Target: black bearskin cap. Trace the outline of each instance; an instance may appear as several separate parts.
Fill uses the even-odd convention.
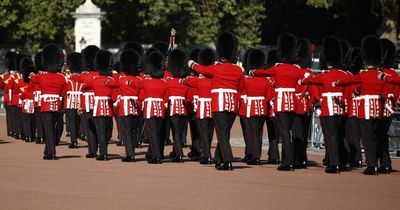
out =
[[[278,38],[277,43],[277,47],[278,51],[277,54],[280,61],[284,63],[295,63],[296,59],[297,49],[297,41],[296,37],[292,34],[288,33],[282,33]]]
[[[81,53],[73,52],[75,53],[70,53],[67,58],[67,63],[68,67],[72,74],[73,73],[81,73],[83,70],[83,57]]]
[[[32,73],[36,73],[36,70],[34,66],[32,65],[27,65],[29,66],[25,66],[23,69],[22,75],[23,79],[23,80],[25,83],[29,83],[30,82],[30,78],[29,78]]]
[[[22,54],[17,54],[17,55],[14,60],[14,61],[16,68],[17,72],[22,73],[23,71],[23,67],[29,63],[32,63],[29,56]],[[23,58],[28,58],[26,59],[25,59]],[[29,60],[31,61],[29,62],[29,61]],[[22,62],[23,60],[23,64]],[[28,59],[30,59],[28,60],[27,59]]]
[[[383,67],[386,68],[392,68],[395,66],[396,54],[396,47],[394,43],[390,40],[385,38],[381,39],[380,40],[382,45],[383,51]]]
[[[94,62],[96,54],[100,49],[96,46],[94,45],[90,45],[86,47],[82,52],[83,57],[84,69],[88,71],[93,71],[97,70],[95,68]]]
[[[278,52],[276,49],[274,49],[270,50],[267,54],[267,58],[266,67],[267,69],[272,67],[277,63],[279,63]]]
[[[192,50],[189,55],[189,60],[194,60],[192,61],[198,62],[198,60],[199,54],[201,50],[198,48],[196,48]]]
[[[361,45],[361,54],[363,62],[366,68],[368,66],[378,67],[382,64],[383,54],[382,49],[382,45],[380,41],[376,36],[372,35],[368,36],[367,36],[362,40]]]
[[[347,69],[349,66],[351,61],[352,45],[348,40],[344,39],[340,39],[340,41],[342,48],[342,55],[343,55],[341,67],[343,69]]]
[[[159,78],[163,78],[164,73],[163,68],[163,62],[164,58],[162,54],[158,51],[153,51],[155,52],[151,52],[148,56],[148,62],[146,63],[145,70],[147,72],[152,76],[150,77]]]
[[[201,50],[198,56],[198,63],[201,65],[208,66],[212,65],[216,62],[217,58],[216,53],[212,48],[206,48],[202,50]]]
[[[262,50],[258,49],[253,49],[249,54],[248,59],[247,57],[247,62],[248,70],[258,69],[263,68],[265,68],[266,62],[266,58],[265,54]]]
[[[101,75],[105,75],[110,76],[111,74],[112,59],[112,53],[106,50],[100,50],[96,53],[94,61],[95,68],[99,73]]]
[[[119,68],[120,70],[128,75],[137,76],[139,75],[139,66],[141,61],[140,60],[140,56],[136,51],[129,49],[123,51],[120,56]]]
[[[237,37],[233,34],[229,32],[224,32],[219,35],[219,36],[216,42],[216,50],[219,57],[221,59],[233,62],[236,62],[238,50],[238,41]]]
[[[12,52],[10,51],[6,53],[4,57],[5,61],[5,67],[6,67],[8,71],[15,70],[16,70],[16,67],[14,61],[17,55],[15,52]]]
[[[300,67],[305,68],[311,68],[312,64],[312,59],[311,44],[307,39],[303,38],[299,38],[298,41],[298,46],[299,44],[297,55],[297,63]]]
[[[42,54],[42,52],[39,52],[35,55],[34,60],[34,66],[37,72],[38,71],[42,71],[44,70],[41,62]]]
[[[155,43],[152,46],[152,48],[156,48],[157,49],[161,52],[164,57],[166,57],[168,52],[169,44],[167,42],[161,41],[159,41]]]
[[[19,63],[19,67],[18,68],[20,73],[23,73],[24,69],[29,66],[33,66],[33,62],[30,57],[24,56],[23,56]]]
[[[250,48],[246,50],[243,54],[242,62],[242,66],[245,70],[247,72],[250,70],[248,64],[248,58],[251,51],[255,49],[254,48]]]
[[[363,64],[362,62],[360,48],[352,48],[351,56],[351,60],[348,69],[352,74],[357,74],[363,68]]]
[[[184,75],[186,64],[186,56],[185,52],[179,49],[174,49],[169,53],[168,60],[168,71],[170,71],[174,78],[175,77],[183,77],[186,75]]]
[[[124,44],[122,51],[128,50],[128,49],[136,51],[139,56],[143,57],[144,53],[144,49],[142,45],[140,43],[136,42],[128,42]]]
[[[60,72],[61,68],[63,64],[63,55],[61,50],[54,44],[49,44],[44,47],[42,52],[42,56],[41,61],[42,59],[42,65],[45,70],[49,72]]]
[[[340,42],[336,37],[332,36],[327,36],[329,37],[325,37],[322,43],[322,56],[320,60],[322,60],[321,64],[322,63],[325,67],[325,65],[334,67],[339,68],[342,62],[342,47]]]

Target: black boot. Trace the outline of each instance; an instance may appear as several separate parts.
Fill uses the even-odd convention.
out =
[[[381,174],[390,174],[392,170],[392,167],[390,166],[386,167],[382,166],[380,168],[379,166],[378,172]]]
[[[108,161],[109,159],[107,155],[101,155],[95,159],[98,161]]]
[[[294,171],[294,169],[293,165],[287,164],[282,164],[278,166],[277,170],[282,171]]]
[[[378,168],[376,167],[366,167],[368,168],[364,170],[363,174],[366,175],[378,175]]]
[[[231,162],[227,162],[221,165],[216,168],[218,170],[228,171],[232,171],[233,169],[232,164]]]
[[[46,160],[56,160],[57,159],[55,154],[49,154],[51,155],[47,155],[43,156],[43,159]]]
[[[209,165],[213,163],[213,162],[211,158],[200,158],[199,164],[200,162],[200,164]]]
[[[184,161],[182,156],[176,156],[173,160],[172,158],[172,162],[179,163],[183,163]]]
[[[78,147],[78,146],[77,142],[72,142],[68,147],[71,149],[77,149]]]
[[[36,144],[44,144],[45,142],[44,138],[42,137],[41,137],[36,140]]]
[[[268,159],[267,162],[267,164],[275,165],[279,165],[280,163],[280,161],[278,160],[272,159]]]
[[[149,159],[146,161],[150,164],[161,164],[162,163],[160,158],[156,158],[154,159]]]
[[[261,163],[259,158],[255,158],[247,161],[247,165],[260,165]]]
[[[133,157],[135,156],[128,156],[126,157],[121,159],[122,162],[136,162],[135,158]]]
[[[97,155],[94,153],[88,153],[87,155],[86,153],[86,158],[95,158]]]
[[[340,173],[340,167],[338,166],[327,166],[325,170],[326,173],[333,173],[337,174]]]

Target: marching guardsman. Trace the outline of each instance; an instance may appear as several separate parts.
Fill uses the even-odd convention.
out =
[[[211,150],[210,150],[213,137],[214,129],[214,122],[212,118],[211,101],[212,101],[211,88],[211,79],[206,77],[203,75],[199,75],[198,77],[192,76],[186,78],[183,82],[187,86],[198,89],[198,98],[196,106],[197,107],[196,114],[197,124],[199,132],[201,147],[201,156],[199,160],[199,164],[211,164],[213,163],[212,159]],[[205,66],[209,66],[214,64],[216,60],[216,54],[213,49],[209,48],[205,48],[199,52],[197,60],[199,64]]]
[[[246,115],[245,113],[246,121],[246,132],[247,138],[250,144],[249,146],[251,150],[251,159],[247,161],[247,165],[260,165],[260,161],[262,148],[262,141],[263,127],[265,118],[268,114],[267,109],[267,103],[266,98],[270,84],[270,80],[264,77],[254,77],[246,74],[245,79],[245,85],[244,92],[246,97],[244,106],[245,104]],[[249,54],[247,60],[247,70],[258,69],[265,68],[266,61],[266,57],[263,51],[259,49],[253,49]]]
[[[267,104],[267,108],[268,114],[266,119],[266,123],[268,135],[269,146],[268,151],[268,155],[267,164],[271,164],[276,165],[280,164],[279,148],[278,143],[279,145],[279,132],[277,124],[275,119],[274,104],[273,100],[274,88],[274,83],[273,78],[269,77],[267,77],[270,81],[271,85],[269,89],[268,90],[266,101],[268,102]],[[275,49],[271,49],[267,54],[266,69],[268,69],[274,66],[278,63],[277,50]]]
[[[35,125],[34,104],[34,98],[33,91],[29,86],[30,81],[30,77],[35,74],[35,68],[31,65],[24,67],[22,77],[23,77],[23,81],[21,84],[21,88],[20,88],[22,104],[21,110],[23,118],[24,129],[24,133],[26,137],[26,142],[33,142],[35,134]]]
[[[81,102],[81,108],[83,112],[84,120],[82,121],[85,125],[85,133],[88,144],[88,153],[85,158],[94,158],[97,156],[98,142],[97,144],[96,128],[93,119],[94,94],[93,89],[87,89],[82,93]],[[76,81],[83,84],[83,85],[93,80],[93,79],[100,74],[95,70],[94,65],[94,59],[96,54],[99,49],[97,46],[91,45],[85,48],[82,52],[84,68],[84,72],[77,77],[76,76]]]
[[[238,91],[241,91],[244,87],[244,79],[242,69],[241,67],[236,65],[236,62],[238,50],[238,40],[234,34],[227,32],[222,32],[217,39],[216,47],[220,62],[210,66],[203,66],[198,64],[191,60],[188,63],[189,67],[200,74],[202,74],[211,78],[212,107],[213,117],[217,134],[218,142],[214,159],[217,170],[233,170],[232,166],[233,156],[230,144],[230,132],[235,119],[238,106]]]
[[[238,113],[243,137],[245,144],[244,159],[243,157],[242,162],[246,162],[251,160],[252,158],[252,150],[251,143],[248,138],[247,132],[246,117],[246,94],[245,89],[242,89],[239,94],[240,94]],[[242,67],[244,68],[246,75],[248,71],[249,71],[247,63],[248,57],[250,53],[255,48],[250,48],[245,51],[243,57],[242,63]]]
[[[349,166],[353,168],[362,168],[361,137],[358,116],[360,102],[360,98],[358,94],[357,85],[350,85],[346,87],[344,96],[345,98],[347,111],[346,112],[345,134],[345,138],[348,146],[349,152]],[[352,48],[350,63],[346,70],[353,75],[357,75],[359,73],[363,66],[361,58],[361,53],[359,48]]]
[[[95,159],[99,161],[104,161],[109,160],[107,146],[111,136],[107,133],[112,129],[111,127],[112,123],[113,111],[112,107],[113,103],[113,99],[111,97],[113,92],[112,88],[107,86],[107,83],[113,84],[115,80],[111,77],[112,55],[109,51],[103,50],[99,50],[96,54],[94,62],[94,67],[98,72],[99,76],[93,77],[92,80],[87,82],[82,88],[83,91],[92,90],[94,94],[93,115],[93,122],[95,126],[99,151],[99,156]]]
[[[14,74],[16,69],[15,65],[14,60],[16,53],[12,52],[7,52],[4,57],[5,61],[5,65],[7,69],[7,72],[6,72],[0,76],[0,88],[3,88],[4,92],[4,103],[6,111],[7,132],[8,137],[9,136],[14,136],[13,117],[12,111],[10,107],[10,103],[12,96],[12,83],[8,81],[10,81],[10,77]]]
[[[282,139],[282,164],[276,169],[283,171],[294,171],[294,157],[293,145],[291,137],[291,131],[295,115],[295,105],[294,101],[295,93],[295,88],[297,84],[297,81],[303,78],[307,75],[299,66],[295,65],[296,61],[297,47],[297,38],[292,34],[285,33],[279,36],[277,44],[278,48],[278,57],[281,63],[267,70],[260,69],[251,71],[251,75],[264,77],[269,76],[274,78],[274,109],[276,122],[280,132],[280,136]]]
[[[66,93],[64,101],[64,109],[66,113],[67,121],[69,125],[70,136],[71,142],[69,146],[70,149],[74,149],[78,148],[78,143],[77,141],[79,132],[80,124],[80,117],[78,111],[81,106],[82,84],[76,81],[76,79],[83,70],[83,59],[81,53],[70,53],[67,58],[67,65],[70,73],[67,77],[66,89]]]
[[[379,173],[390,173],[392,169],[391,165],[391,161],[389,151],[389,135],[388,137],[389,128],[391,124],[395,107],[396,107],[398,95],[396,90],[396,86],[386,82],[383,94],[386,99],[384,104],[383,117],[381,121],[382,125],[382,135],[379,136],[378,145],[378,156],[380,163]],[[398,75],[394,69],[395,63],[396,49],[395,44],[391,41],[387,39],[381,39],[383,50],[383,59],[382,72],[387,75],[396,76]]]
[[[340,150],[344,148],[345,141],[344,143],[344,115],[345,111],[344,96],[344,87],[332,87],[331,83],[335,81],[339,78],[344,78],[352,76],[339,68],[342,61],[342,48],[339,41],[336,37],[330,36],[324,39],[322,45],[322,62],[327,66],[327,71],[317,76],[311,78],[307,78],[301,81],[303,85],[313,85],[321,87],[321,114],[320,116],[323,130],[327,156],[328,158],[328,165],[325,170],[326,173],[339,173],[345,166],[346,160],[343,160],[343,151]]]
[[[295,98],[294,98],[296,106],[295,107],[295,113],[296,113],[292,128],[294,132],[293,133],[294,157],[294,164],[295,168],[307,168],[307,147],[308,133],[311,116],[312,108],[313,108],[311,100],[312,98],[312,94],[316,92],[314,86],[297,85],[296,88]],[[313,73],[310,69],[312,65],[312,50],[313,46],[308,40],[303,38],[299,38],[298,43],[299,47],[297,55],[297,63],[303,71],[312,75]]]
[[[61,50],[54,44],[48,44],[43,48],[42,55],[42,65],[46,73],[40,74],[36,78],[31,78],[31,82],[38,84],[40,88],[41,92],[41,110],[44,124],[45,132],[46,137],[44,154],[43,159],[48,160],[56,160],[56,122],[61,106],[61,96],[64,95],[66,79],[60,72],[63,65],[63,59]]]
[[[174,49],[169,53],[168,58],[168,63],[167,70],[171,73],[171,77],[166,77],[165,80],[167,83],[167,89],[166,98],[168,98],[169,104],[169,118],[171,123],[171,127],[173,132],[173,153],[171,157],[173,162],[183,163],[183,141],[185,137],[184,128],[187,123],[187,96],[189,88],[181,83],[180,80],[186,76],[185,68],[186,56],[182,50],[178,49]]]
[[[359,71],[360,73],[349,78],[344,78],[332,83],[332,86],[341,86],[346,85],[359,84],[358,88],[360,97],[360,103],[358,116],[360,129],[367,160],[367,168],[363,173],[366,175],[378,175],[378,149],[377,149],[379,138],[383,129],[380,128],[383,111],[383,106],[382,99],[386,99],[386,97],[382,95],[385,85],[383,81],[378,79],[379,71],[378,67],[382,64],[382,45],[378,38],[374,36],[367,36],[362,40],[361,47],[361,56],[366,70]]]
[[[145,68],[145,72],[150,73],[149,77],[144,78],[142,83],[137,84],[131,83],[133,85],[143,90],[140,98],[143,102],[143,110],[145,122],[145,129],[146,135],[149,139],[149,146],[148,151],[146,156],[148,163],[153,164],[160,164],[163,157],[164,156],[163,145],[160,141],[164,140],[160,138],[161,134],[161,128],[165,114],[165,104],[169,100],[165,100],[166,92],[168,87],[166,81],[162,79],[164,74],[163,68],[163,64],[164,57],[158,51],[154,51],[149,54],[147,59],[148,61]]]
[[[36,122],[36,135],[37,133],[36,140],[36,144],[44,144],[45,139],[44,126],[40,110],[41,104],[41,93],[39,85],[31,82],[30,84],[30,88],[33,92],[34,107],[34,111]],[[35,55],[34,61],[35,69],[36,74],[32,75],[31,78],[32,78],[36,77],[44,72],[44,68],[42,66],[41,61],[41,57],[42,53],[40,52]]]
[[[140,84],[143,80],[139,76],[139,71],[141,60],[140,55],[136,51],[128,49],[122,52],[119,63],[121,72],[126,75],[120,77],[116,82],[119,88],[120,99],[119,106],[119,113],[118,113],[121,124],[122,137],[125,142],[126,157],[121,160],[124,162],[135,162],[135,147],[137,143],[139,131],[138,125],[139,121],[139,116],[138,118],[141,102],[139,100],[140,90],[136,87],[128,84],[129,82],[135,84]]]

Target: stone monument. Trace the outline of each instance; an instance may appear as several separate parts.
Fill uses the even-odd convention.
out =
[[[95,45],[101,48],[101,18],[105,13],[100,10],[100,8],[93,4],[92,0],[86,0],[84,4],[80,5],[72,14],[75,19],[75,25],[74,29],[75,39],[75,48],[76,52],[81,52],[82,49],[89,45]]]

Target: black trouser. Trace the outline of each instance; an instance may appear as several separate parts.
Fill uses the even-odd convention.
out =
[[[6,119],[7,133],[12,133],[11,122],[11,115],[13,114],[11,114],[9,106],[5,103],[4,102],[4,106],[6,111]]]
[[[34,114],[22,113],[22,118],[24,126],[24,132],[26,137],[33,139],[35,135],[34,130],[35,132],[35,118]]]
[[[226,112],[213,112],[213,116],[215,128],[218,140],[218,143],[215,151],[215,155],[214,159],[218,162],[232,162],[233,160],[233,156],[231,147],[230,142],[230,135],[231,129],[235,120],[236,116],[237,115],[233,112],[228,112],[224,111]]]
[[[76,109],[65,109],[67,122],[69,124],[69,128],[70,134],[71,143],[77,143],[77,140],[79,131],[80,123],[79,116]]]
[[[350,164],[353,164],[358,163],[362,161],[361,144],[361,137],[359,123],[359,119],[355,117],[350,117],[346,119],[345,131],[346,141],[349,148],[349,160]]]
[[[110,124],[113,124],[112,117],[100,116],[102,117],[93,117],[93,121],[96,127],[97,135],[97,139],[99,146],[99,150],[100,156],[106,155],[108,154],[107,150],[109,138],[108,133],[109,133],[108,129],[110,128]]]
[[[378,135],[377,137],[379,127],[381,122],[377,119],[368,119],[370,120],[363,119],[359,119],[360,130],[364,148],[365,149],[366,159],[368,167],[377,167],[378,165],[377,155]]]
[[[121,136],[122,138],[125,142],[126,156],[134,156],[135,147],[137,143],[138,135],[138,129],[139,131],[138,124],[139,120],[137,116],[129,115],[131,116],[127,116],[119,117],[121,132]]]
[[[308,127],[308,124],[306,124],[306,116],[304,115],[297,114],[294,116],[294,120],[292,125],[293,137],[292,135],[293,140],[294,152],[294,161],[299,163],[303,163],[307,160],[306,151],[306,145],[307,139],[305,139],[307,135],[306,133],[305,135],[305,128],[303,127]]]
[[[165,116],[166,117],[161,120],[159,136],[160,140],[161,156],[163,159],[164,155],[164,150],[166,142],[170,140],[170,134],[171,126],[171,122],[169,116],[169,114],[166,110]]]
[[[12,131],[13,135],[16,135],[17,134],[17,130],[16,126],[17,128],[16,122],[17,124],[16,118],[17,116],[16,109],[18,107],[14,106],[9,106],[8,108],[9,108],[10,117],[11,133]]]
[[[56,142],[57,138],[56,135],[56,128],[57,118],[59,114],[58,112],[42,112],[42,118],[44,123],[45,133],[46,138],[45,145],[44,155],[51,155],[56,154]]]
[[[339,116],[328,116],[324,117],[321,117],[322,128],[324,135],[324,140],[325,142],[328,160],[328,166],[344,166],[347,162],[347,152],[344,140],[344,136],[343,117]]]
[[[187,123],[187,117],[183,115],[173,115],[175,116],[170,116],[170,119],[172,131],[174,135],[173,146],[173,151],[174,151],[176,156],[183,156],[183,148],[184,130],[182,129]]]
[[[246,118],[246,133],[248,136],[248,140],[250,144],[251,150],[251,154],[253,159],[257,158],[261,158],[262,146],[262,140],[263,128],[265,117],[261,116],[251,116],[253,117]]]
[[[88,145],[88,153],[91,154],[96,154],[97,152],[98,147],[96,146],[98,145],[97,138],[96,127],[93,120],[93,112],[92,110],[89,112],[84,112],[84,119],[86,127],[85,132],[86,130],[86,134]]]
[[[124,140],[123,137],[121,127],[121,123],[119,115],[115,113],[114,116],[114,118],[116,123],[117,129],[117,134],[118,132],[117,137],[118,141],[120,141],[121,143],[121,141],[125,142],[125,138]],[[112,136],[112,132],[110,138],[110,140]]]
[[[155,159],[162,158],[162,153],[161,148],[162,150],[161,141],[165,140],[164,139],[160,139],[160,132],[162,131],[161,127],[164,119],[156,117],[154,117],[149,119],[145,119],[145,129],[146,135],[149,139],[149,146],[147,154],[151,159]]]
[[[248,126],[246,123],[246,117],[244,116],[240,116],[240,122],[242,133],[244,139],[245,145],[245,154],[244,158],[245,160],[249,160],[253,158],[252,155],[252,150],[251,143],[249,139],[249,136],[247,135],[247,131],[246,127]]]
[[[61,139],[64,127],[64,118],[63,120],[64,114],[64,109],[62,109],[57,116],[56,127],[56,145],[58,145]]]
[[[143,142],[143,139],[147,137],[146,135],[145,137],[145,123],[144,123],[145,121],[143,117],[143,115],[140,111],[138,119],[138,128],[139,128],[138,132],[139,132],[137,137],[138,139],[137,138],[137,142],[140,146]]]
[[[16,125],[15,123],[16,129],[16,133],[22,136],[24,136],[25,135],[23,131],[23,117],[22,112],[20,107],[15,107],[15,117]]]
[[[44,129],[44,125],[42,117],[42,113],[40,111],[41,108],[39,107],[35,107],[34,110],[35,117],[36,123],[36,134],[38,139],[40,138],[44,138],[45,136]]]
[[[201,145],[201,154],[202,158],[211,158],[211,153],[210,149],[213,137],[214,127],[214,123],[213,119],[209,118],[205,118],[207,119],[197,119],[197,122],[199,133]]]
[[[294,155],[293,148],[293,144],[291,136],[291,130],[293,122],[295,117],[295,113],[293,112],[276,112],[275,117],[279,131],[280,136],[282,140],[282,164],[287,165],[293,165],[293,161],[294,161],[293,157]]]
[[[381,119],[380,122],[381,125],[378,130],[378,138],[377,151],[378,157],[380,164],[380,166],[385,167],[391,167],[391,160],[389,152],[389,136],[388,134],[390,126],[392,122],[392,118],[391,117],[388,117]]]
[[[201,144],[200,140],[200,136],[199,131],[197,125],[196,117],[196,113],[192,113],[187,116],[190,129],[190,133],[192,145],[191,146],[191,151],[192,155],[196,156],[200,156],[201,154],[201,148],[200,144]]]
[[[280,159],[279,152],[278,143],[279,145],[279,132],[277,124],[276,126],[276,122],[275,118],[267,118],[266,122],[268,133],[269,146],[268,153],[268,160],[278,160]]]

